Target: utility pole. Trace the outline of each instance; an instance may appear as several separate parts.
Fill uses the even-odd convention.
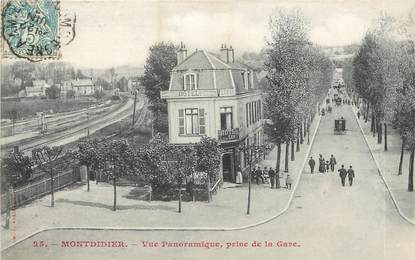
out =
[[[89,122],[89,112],[86,113],[87,117],[87,135],[89,138],[90,133]]]
[[[134,102],[133,111],[132,126],[134,126],[135,122],[136,108],[136,104],[138,91],[136,90],[135,89],[134,98]]]

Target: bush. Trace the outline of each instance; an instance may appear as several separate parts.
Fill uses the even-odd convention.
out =
[[[47,98],[52,99],[56,99],[60,97],[60,88],[56,86],[53,86],[46,89],[46,94]]]
[[[74,98],[75,96],[75,91],[73,90],[68,90],[66,94],[66,97],[69,98]]]
[[[102,99],[105,95],[104,91],[96,90],[95,91],[93,95],[96,99]]]

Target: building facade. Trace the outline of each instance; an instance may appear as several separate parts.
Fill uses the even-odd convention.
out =
[[[74,93],[75,97],[93,95],[95,91],[95,85],[92,79],[74,79],[76,80],[71,80],[62,82],[61,89],[61,93],[65,98],[67,93],[67,92],[71,90],[75,92]]]
[[[46,89],[50,87],[51,86],[47,84],[45,80],[33,80],[33,83],[32,81],[33,86],[29,86],[25,87],[26,97],[39,97],[46,96]]]
[[[237,148],[241,142],[248,144],[263,144],[263,129],[262,125],[263,113],[262,94],[259,88],[258,81],[255,71],[245,64],[235,61],[233,48],[222,45],[219,55],[202,50],[195,51],[188,57],[186,48],[183,44],[178,53],[178,65],[172,70],[169,90],[161,92],[161,97],[167,100],[169,124],[169,142],[177,144],[182,144],[198,142],[204,136],[215,138],[219,141],[224,151],[222,155],[222,172],[224,181],[235,182],[236,172],[239,166],[243,172],[247,168],[242,155]]]

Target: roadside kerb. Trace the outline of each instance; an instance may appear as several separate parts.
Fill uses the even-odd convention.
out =
[[[274,215],[268,218],[258,222],[251,224],[238,227],[173,227],[52,227],[39,230],[25,237],[6,247],[1,250],[2,252],[38,234],[42,233],[46,231],[57,230],[92,230],[96,231],[101,230],[129,231],[236,231],[243,230],[259,226],[269,222],[275,219],[285,213],[289,208],[291,204],[302,175],[302,172],[304,168],[310,153],[312,147],[314,142],[315,137],[319,128],[321,120],[321,116],[318,116],[317,123],[315,128],[302,164],[297,177],[289,198],[285,206],[281,211]]]
[[[385,178],[382,170],[379,164],[372,151],[372,149],[369,143],[362,127],[357,117],[356,112],[358,110],[353,107],[352,106],[352,110],[354,117],[356,120],[360,129],[366,144],[374,161],[377,168],[378,173],[387,189],[389,193],[395,207],[401,217],[409,223],[415,226],[415,221],[413,221],[406,216],[402,211],[390,187]]]

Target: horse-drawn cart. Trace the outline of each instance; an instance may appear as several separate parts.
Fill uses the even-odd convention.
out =
[[[335,119],[335,123],[334,132],[336,134],[345,134],[346,128],[346,122],[344,118],[342,117],[338,119]]]

